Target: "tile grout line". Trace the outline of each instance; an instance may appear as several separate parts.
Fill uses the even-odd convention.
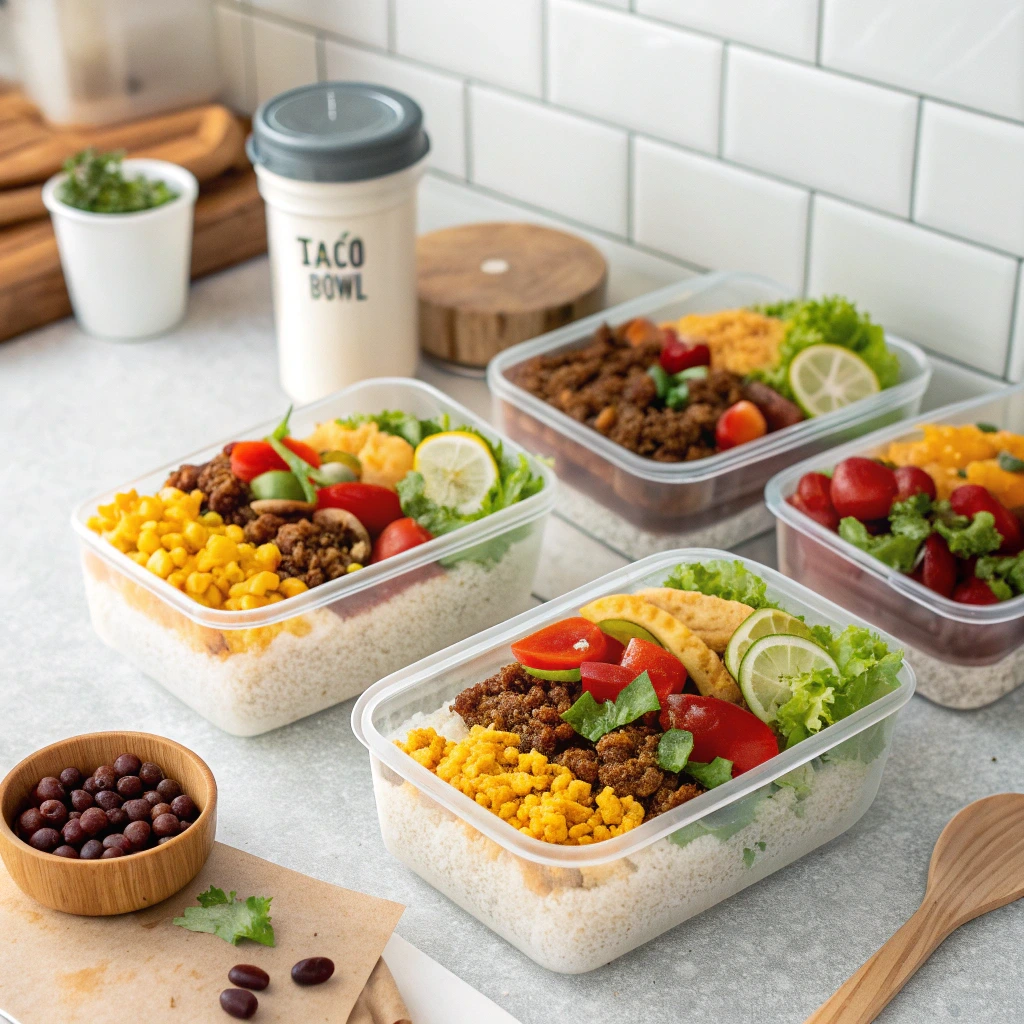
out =
[[[1018,268],[1014,284],[1006,356],[1003,369],[1003,379],[1009,381],[1014,368],[1013,363],[1016,355],[1015,334],[1017,327],[1018,312],[1020,303],[1021,277],[1024,272],[1024,259],[1018,261]]]
[[[915,219],[915,210],[920,160],[921,143],[924,109],[924,97],[920,95],[918,99],[913,148],[909,194],[908,217],[912,223],[918,223]]]
[[[822,57],[824,26],[825,0],[818,0],[817,9],[816,39],[815,44],[815,65],[822,68]]]
[[[389,53],[395,53],[397,45],[397,0],[387,0],[387,47]]]
[[[473,137],[471,107],[471,83],[467,80],[463,80],[462,86],[463,100],[464,162],[465,179],[467,183],[473,181],[473,150],[472,143]]]
[[[541,82],[541,97],[546,102],[550,102],[550,62],[549,45],[550,35],[549,22],[550,16],[548,0],[541,0],[540,13],[540,60]]]
[[[805,233],[804,264],[801,295],[807,297],[811,270],[811,264],[813,229],[813,224],[816,205],[816,192],[812,191],[808,197],[807,218]]]
[[[724,151],[726,102],[728,60],[731,46],[730,42],[724,42],[722,49],[719,85],[718,112],[717,155],[719,159],[723,159]]]
[[[631,245],[635,243],[635,170],[634,166],[635,160],[635,134],[631,132],[627,135],[626,166],[626,238]]]

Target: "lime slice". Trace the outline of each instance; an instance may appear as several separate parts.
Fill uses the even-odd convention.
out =
[[[762,637],[774,634],[784,634],[810,638],[812,632],[801,620],[779,609],[765,608],[750,614],[736,629],[731,637],[724,653],[725,666],[732,676],[736,679],[744,655],[753,642]]]
[[[879,381],[871,367],[858,355],[844,347],[827,344],[817,344],[804,349],[793,359],[788,372],[788,382],[799,405],[810,418],[840,409],[856,401],[880,391]]]
[[[622,619],[606,619],[598,623],[599,628],[605,633],[624,645],[628,645],[629,641],[634,638],[642,639],[660,646],[664,646],[651,632],[638,624]]]
[[[779,708],[790,699],[791,691],[785,679],[806,672],[829,669],[838,673],[837,664],[826,651],[812,641],[802,637],[787,635],[769,635],[756,640],[748,649],[740,664],[737,682],[751,712],[767,724],[774,721]]]
[[[483,439],[469,432],[451,431],[432,435],[422,441],[415,451],[413,469],[423,475],[425,496],[441,506],[455,508],[460,514],[468,515],[479,511],[486,496],[498,479],[499,470],[490,449]]]
[[[533,668],[526,666],[522,666],[526,673],[537,678],[549,681],[568,682],[579,682],[581,679],[581,670],[578,668],[558,670],[546,670]]]

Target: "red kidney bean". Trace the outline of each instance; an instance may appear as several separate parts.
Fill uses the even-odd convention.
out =
[[[76,768],[69,767],[62,770],[59,776],[59,780],[61,784],[68,792],[79,788],[83,779],[82,773]]]
[[[80,818],[82,812],[75,810],[70,811],[68,816],[69,820],[72,820]]]
[[[125,851],[119,847],[106,847],[100,856],[100,859],[111,859],[123,856],[125,855]]]
[[[176,780],[164,778],[155,788],[163,800],[170,802],[182,793],[180,784]]]
[[[185,794],[181,794],[172,800],[171,805],[171,810],[180,820],[193,820],[197,817],[199,812],[197,807],[192,798]]]
[[[126,801],[122,806],[131,821],[137,821],[148,820],[151,812],[151,807],[147,801],[140,799]]]
[[[113,767],[109,765],[100,765],[93,773],[93,777],[99,785],[101,789],[115,789],[117,781],[117,774]]]
[[[298,985],[314,985],[324,983],[333,975],[335,968],[333,961],[328,958],[318,956],[301,960],[295,964],[291,970],[291,977]]]
[[[70,796],[72,808],[77,811],[81,812],[93,806],[95,802],[94,796],[85,790],[80,788],[72,791]]]
[[[62,801],[51,799],[45,801],[40,805],[39,810],[40,814],[46,819],[46,824],[59,830],[67,820],[67,809]]]
[[[118,848],[125,854],[131,852],[132,848],[132,843],[124,834],[116,833],[107,836],[103,839],[102,844],[105,849]]]
[[[52,828],[44,827],[34,832],[30,838],[28,843],[34,848],[42,852],[50,852],[57,848],[61,843],[61,837],[59,832]]]
[[[130,820],[127,814],[122,807],[116,807],[105,811],[108,821],[109,826],[118,831],[123,831],[124,827],[128,824]]]
[[[135,755],[130,753],[122,753],[113,761],[113,767],[119,778],[126,776],[133,776],[137,775],[142,763],[140,759]]]
[[[84,780],[81,787],[87,794],[94,795],[104,788],[105,788],[98,783],[94,777],[90,776]]]
[[[260,991],[266,989],[270,980],[268,973],[256,966],[247,964],[237,964],[229,970],[228,977],[232,984],[242,988]]]
[[[248,1020],[254,1016],[258,1007],[258,999],[249,991],[236,988],[223,990],[220,996],[220,1006],[229,1015],[238,1019]]]
[[[178,819],[172,814],[167,813],[160,815],[154,819],[152,826],[153,833],[159,838],[176,835],[180,832]]]
[[[171,804],[162,802],[153,806],[150,813],[150,817],[153,822],[160,815],[173,813]]]
[[[86,833],[92,836],[106,829],[109,823],[105,812],[101,809],[97,807],[92,807],[83,812],[81,818],[77,820]]]
[[[88,839],[88,834],[82,827],[79,820],[75,819],[69,821],[63,826],[62,835],[65,843],[72,846],[78,846]]]
[[[103,790],[94,795],[95,805],[104,810],[108,810],[113,808],[122,806],[123,801],[121,796],[112,790]]]
[[[142,849],[149,840],[151,833],[151,828],[149,822],[142,820],[137,820],[129,823],[124,830],[124,835],[131,843],[134,851]]]
[[[40,804],[49,800],[63,800],[66,794],[65,790],[57,778],[51,777],[44,777],[37,785],[34,794],[35,798]]]
[[[157,765],[151,762],[145,762],[141,764],[137,774],[140,779],[147,788],[155,788],[165,778],[162,769]]]
[[[70,859],[79,859],[79,852],[72,846],[66,845],[62,845],[53,850],[54,855]]]
[[[89,839],[82,847],[80,851],[80,858],[88,860],[91,859],[98,859],[102,856],[104,849],[101,842],[94,839]]]
[[[26,810],[21,814],[18,820],[18,826],[19,830],[25,839],[30,838],[33,833],[47,825],[46,820],[38,808],[34,807]]]
[[[152,789],[145,792],[142,797],[151,807],[164,802],[163,798],[156,789]]]
[[[143,789],[143,784],[137,775],[127,775],[120,778],[117,782],[117,791],[120,796],[126,799],[132,799],[141,796]]]

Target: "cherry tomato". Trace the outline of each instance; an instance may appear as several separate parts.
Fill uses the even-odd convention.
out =
[[[375,563],[403,552],[431,540],[433,535],[409,516],[390,522],[382,531],[374,543],[371,562]]]
[[[516,660],[527,667],[545,670],[556,670],[578,668],[585,662],[602,661],[606,648],[605,635],[597,625],[581,617],[572,617],[552,624],[512,644],[511,648]]]
[[[852,516],[863,521],[887,518],[899,487],[892,470],[871,459],[859,457],[851,457],[840,462],[834,469],[830,490],[833,505],[840,518]]]
[[[920,567],[921,576],[920,582],[937,593],[947,598],[952,597],[957,581],[957,559],[949,550],[947,543],[939,534],[933,533],[925,540],[923,548],[923,560]]]
[[[264,473],[273,470],[289,470],[287,465],[268,441],[244,441],[235,443],[230,454],[231,471],[237,477],[247,482]],[[315,450],[303,442],[287,436],[281,441],[284,446],[314,467],[320,467],[320,458]]]
[[[800,511],[832,532],[837,532],[839,524],[839,517],[830,503],[827,508],[811,506],[799,493],[795,493],[785,500]]]
[[[597,702],[615,700],[623,689],[636,678],[637,673],[619,665],[600,662],[586,662],[580,665],[581,680],[583,689],[589,691]]]
[[[986,605],[999,603],[999,599],[985,581],[975,577],[958,584],[954,590],[952,596],[954,601],[961,603],[977,605]]]
[[[351,512],[363,525],[372,537],[376,538],[391,523],[404,517],[397,494],[388,488],[378,485],[359,482],[344,482],[321,488],[317,493],[317,508],[340,508]]]
[[[705,344],[699,343],[691,345],[674,336],[662,349],[659,359],[661,366],[669,374],[679,373],[683,370],[698,366],[710,366],[711,360],[710,348]]]
[[[897,487],[896,501],[904,501],[919,493],[926,493],[933,501],[937,494],[935,482],[927,472],[916,466],[901,466],[894,470]]]
[[[755,404],[744,399],[727,408],[718,419],[715,432],[718,449],[725,450],[755,440],[767,434],[767,424],[764,416]]]
[[[734,777],[753,768],[778,754],[778,743],[771,729],[750,712],[736,705],[714,697],[689,694],[671,694],[664,700],[659,724],[666,731],[671,728],[688,730],[695,737],[691,759],[700,762],[709,762],[718,756],[732,761]]]
[[[957,487],[950,496],[950,504],[955,514],[973,517],[977,512],[986,511],[993,515],[996,529],[1004,540],[998,551],[1003,554],[1016,554],[1024,544],[1024,530],[1018,517],[1003,505],[985,488],[979,485],[968,485]]]
[[[643,672],[647,672],[660,702],[664,704],[665,698],[670,694],[682,692],[687,679],[687,671],[680,660],[660,646],[640,638],[631,638],[620,663],[621,667],[629,670],[634,678]]]

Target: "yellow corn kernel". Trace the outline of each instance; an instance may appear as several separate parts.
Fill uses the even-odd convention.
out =
[[[148,560],[149,556],[148,554],[142,551],[135,551],[130,554],[131,558],[140,565],[145,566]]]
[[[264,596],[268,591],[272,591],[277,589],[281,580],[276,573],[266,571],[262,571],[257,573],[247,581],[248,591],[251,595]]]
[[[303,580],[293,577],[289,577],[281,580],[278,589],[286,598],[295,596],[309,589]]]
[[[277,569],[282,557],[280,551],[274,543],[266,543],[256,548],[254,552],[254,561],[262,568],[272,572]]]
[[[169,553],[172,561],[177,568],[184,569],[189,560],[189,554],[187,550],[184,546],[178,546],[171,549]]]
[[[248,582],[242,581],[231,585],[228,592],[231,599],[239,599],[248,593]]]
[[[184,589],[188,575],[189,574],[179,569],[178,570],[171,572],[167,579],[168,583],[180,590]]]
[[[209,586],[203,594],[201,599],[203,603],[212,608],[220,608],[223,603],[223,596],[220,590],[215,586]]]
[[[146,563],[146,568],[150,571],[162,578],[166,579],[175,568],[173,563],[168,553],[161,548],[150,555]]]
[[[235,524],[231,524],[225,527],[225,536],[237,543],[244,541],[244,530],[239,526]]]
[[[239,600],[239,605],[242,610],[249,610],[264,606],[265,602],[263,597],[251,594],[247,594]]]
[[[137,510],[144,519],[156,521],[163,517],[165,510],[163,504],[160,499],[154,496],[148,496],[140,500]]]
[[[187,576],[185,588],[188,593],[194,595],[201,595],[207,592],[213,582],[212,574],[194,571]]]
[[[199,522],[207,527],[222,526],[223,524],[223,518],[219,513],[212,511],[208,511],[199,517]]]
[[[198,522],[192,521],[185,526],[182,532],[185,543],[193,553],[199,551],[205,544],[209,535],[207,529]]]
[[[137,547],[139,551],[144,553],[148,556],[161,549],[161,540],[154,530],[144,530],[139,536],[137,543]]]
[[[224,577],[230,584],[241,582],[245,580],[246,576],[237,562],[233,561],[227,564],[224,568]]]
[[[355,572],[364,568],[362,564],[357,562],[353,562],[347,567],[346,574]]]
[[[161,541],[164,548],[169,551],[175,548],[183,547],[185,542],[183,534],[175,532],[168,532],[162,536]]]

